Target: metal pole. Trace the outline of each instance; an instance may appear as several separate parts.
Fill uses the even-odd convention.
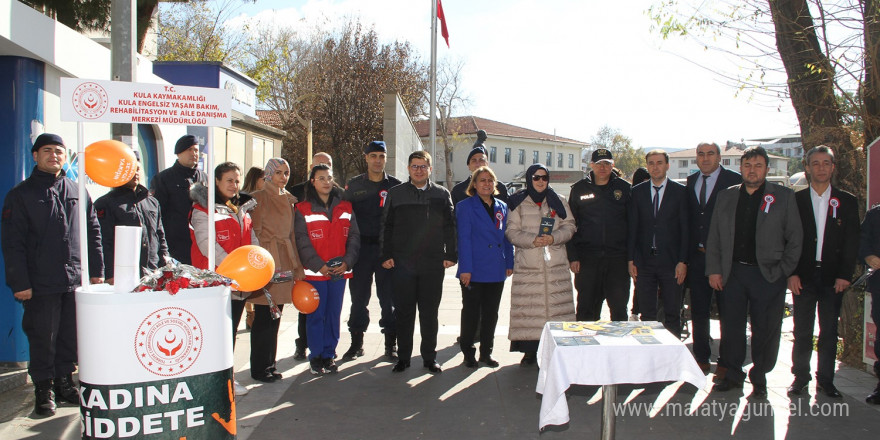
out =
[[[77,124],[77,157],[78,163],[77,180],[79,200],[78,205],[78,224],[80,235],[81,285],[84,290],[90,283],[88,244],[87,215],[86,202],[87,204],[87,194],[85,186],[86,175],[85,171],[84,144],[84,123],[80,121]]]
[[[430,92],[429,127],[430,133],[429,137],[430,153],[436,164],[437,158],[435,153],[436,135],[436,75],[437,53],[437,0],[431,0],[432,4],[431,25],[431,52],[430,75]]]
[[[111,0],[111,79],[117,81],[136,82],[136,11],[135,0]],[[113,123],[111,127],[113,139],[126,143],[136,149],[136,142],[133,138],[134,130],[133,124],[121,124]]]
[[[214,127],[208,127],[207,133],[206,144],[204,147],[206,154],[206,167],[208,195],[207,205],[208,221],[208,267],[209,270],[214,270],[216,258],[215,251],[215,241],[216,243],[214,216],[214,204],[216,188],[215,181],[213,159],[214,161],[213,149],[214,143],[213,139],[214,135]]]
[[[615,437],[615,433],[616,415],[614,411],[617,395],[617,386],[613,384],[611,385],[602,385],[603,397],[603,404],[601,425],[602,431],[601,440],[613,440]]]

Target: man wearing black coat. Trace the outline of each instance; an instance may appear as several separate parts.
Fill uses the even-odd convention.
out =
[[[79,191],[76,183],[66,177],[62,168],[68,156],[61,136],[45,133],[37,137],[31,150],[36,165],[29,177],[9,191],[5,197],[0,228],[0,236],[6,271],[6,281],[16,299],[23,302],[22,328],[28,338],[30,358],[28,372],[35,386],[35,414],[43,416],[55,415],[57,396],[70,404],[80,405],[79,393],[72,379],[77,356],[75,289],[81,285],[80,233],[79,226]],[[103,261],[100,228],[90,199],[87,195],[87,241],[90,283],[103,282]]]
[[[817,391],[824,392],[827,396],[840,398],[841,394],[833,384],[838,337],[838,323],[844,291],[850,286],[857,258],[859,243],[859,225],[858,202],[855,196],[832,186],[831,180],[835,167],[833,151],[826,146],[817,146],[807,152],[804,160],[805,170],[809,178],[810,186],[797,192],[795,196],[803,229],[803,248],[797,268],[788,280],[788,288],[793,293],[794,309],[794,341],[792,353],[792,374],[796,377],[787,391],[791,394],[800,394],[807,387],[810,380],[810,360],[813,349],[813,337],[817,306],[819,318],[819,333],[817,345]]]
[[[441,301],[443,280],[446,269],[456,264],[458,254],[455,218],[451,198],[447,189],[430,181],[431,167],[431,156],[422,150],[410,154],[408,162],[410,180],[390,189],[383,209],[380,253],[384,268],[391,269],[398,337],[398,361],[391,371],[399,373],[410,367],[415,319],[418,310],[422,342],[420,350],[424,367],[432,373],[438,373],[442,371],[436,357],[439,306]]]
[[[688,283],[690,288],[693,349],[695,359],[703,372],[708,373],[710,369],[711,347],[710,316],[712,297],[716,295],[716,303],[720,306],[718,295],[710,285],[705,272],[706,262],[706,251],[705,247],[717,194],[728,187],[742,183],[741,174],[721,166],[721,149],[716,143],[700,143],[696,148],[698,172],[691,174],[687,179],[687,187],[690,233]],[[716,369],[716,376],[722,376],[723,369]]]
[[[627,258],[627,209],[631,195],[631,185],[613,173],[614,160],[610,150],[600,148],[592,153],[591,162],[592,171],[589,176],[572,185],[568,201],[577,226],[576,234],[565,244],[571,271],[575,274],[574,284],[577,290],[577,307],[576,316],[578,321],[594,321],[599,320],[603,302],[607,300],[613,321],[626,321],[630,287]]]
[[[162,223],[159,203],[144,186],[139,184],[139,173],[135,173],[134,177],[123,186],[115,188],[95,201],[95,209],[101,228],[104,258],[105,274],[108,283],[112,284],[114,275],[115,241],[115,226],[130,226],[142,228],[140,250],[140,272],[143,277],[145,270],[154,270],[165,265],[168,255],[168,248]]]
[[[681,334],[680,312],[682,297],[681,285],[687,275],[688,231],[686,190],[684,186],[667,178],[669,163],[667,152],[660,150],[650,150],[646,156],[647,169],[652,178],[635,186],[632,190],[632,197],[628,211],[628,270],[635,283],[642,320],[646,321],[662,320],[657,315],[658,293],[663,303],[665,315],[662,321],[667,330],[677,337]]]
[[[191,241],[189,227],[189,218],[192,207],[192,201],[189,195],[190,187],[196,183],[207,184],[207,175],[202,171],[197,169],[200,147],[194,135],[185,135],[176,142],[174,151],[178,158],[171,167],[160,172],[153,177],[150,183],[150,191],[159,203],[163,214],[162,221],[170,256],[182,263],[191,264]]]

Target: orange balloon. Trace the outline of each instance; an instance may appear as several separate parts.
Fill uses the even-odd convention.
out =
[[[310,283],[303,281],[295,281],[292,290],[292,300],[295,307],[303,314],[309,314],[317,310],[320,300],[319,293]]]
[[[103,140],[92,143],[85,148],[85,172],[94,181],[102,186],[113,187],[121,186],[131,180],[137,171],[137,160],[131,148],[121,142],[114,140]]]
[[[273,277],[275,270],[275,261],[269,252],[263,248],[255,245],[245,245],[234,250],[221,262],[216,271],[217,273],[235,281],[240,291],[255,291],[264,287]]]

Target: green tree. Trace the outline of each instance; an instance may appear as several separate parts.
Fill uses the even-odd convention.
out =
[[[599,129],[596,135],[591,138],[591,144],[594,149],[604,148],[610,150],[614,158],[615,166],[622,172],[622,177],[627,178],[631,177],[637,168],[645,166],[644,152],[642,148],[636,148],[632,146],[632,139],[624,135],[618,130],[605,125]]]

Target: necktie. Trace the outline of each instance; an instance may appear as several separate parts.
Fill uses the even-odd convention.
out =
[[[708,175],[702,175],[703,180],[702,185],[699,196],[699,201],[701,209],[704,209],[706,205],[707,181],[708,177],[711,177]]]
[[[659,190],[664,186],[653,186],[655,193],[653,199],[653,209],[655,220],[658,214],[659,208]],[[656,249],[656,228],[655,232],[652,238],[652,249]]]
[[[653,199],[653,207],[654,217],[658,217],[657,216],[659,209],[659,190],[664,186],[660,185],[662,186],[653,186],[655,193]]]

